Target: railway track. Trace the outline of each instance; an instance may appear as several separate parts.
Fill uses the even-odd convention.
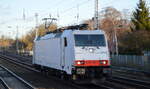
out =
[[[7,53],[3,54],[1,52],[0,57],[5,58],[12,59],[10,60],[15,61],[21,64],[29,66],[32,66],[32,59],[24,57],[18,55],[10,54],[5,54]]]
[[[9,89],[35,89],[32,85],[27,82],[20,77],[15,74],[3,66],[0,65],[0,79],[3,86],[1,86],[2,88]]]
[[[138,89],[150,89],[150,82],[138,80],[136,79],[131,79],[124,77],[113,76],[112,78],[107,81],[114,82],[122,84],[131,86]]]
[[[30,70],[38,73],[42,73],[40,71],[36,70],[33,68],[32,69],[32,65],[29,64],[29,65],[26,63],[20,61],[22,60],[18,60],[21,58],[19,57],[17,57],[13,58],[5,55],[0,55],[0,58],[4,59],[15,64]],[[96,85],[92,84],[88,85],[88,87],[83,85],[80,85],[72,83],[68,82],[70,83],[67,82],[67,84],[68,84],[76,88],[77,89],[101,89],[99,88],[104,89],[116,89],[111,87],[110,87],[103,85]],[[62,81],[62,80],[57,78],[57,80]],[[54,78],[53,76],[52,80]],[[16,58],[20,58],[18,59]],[[51,79],[51,78],[50,77],[50,79]],[[89,87],[89,86],[90,86],[91,87]]]
[[[150,78],[148,74],[146,72],[146,74],[142,71],[143,72],[136,70],[129,69],[123,68],[124,69],[120,68],[122,69],[118,68],[117,68],[113,69],[112,75],[113,74],[114,75],[126,77],[132,79],[137,79],[138,80],[150,82]]]
[[[62,81],[62,80],[57,78],[57,79],[54,77],[50,77],[46,75],[46,76],[42,74],[41,73],[40,71],[36,70],[30,66],[30,67],[24,63],[22,64],[21,65],[22,62],[17,61],[10,57],[2,56],[1,54],[0,58],[5,60],[6,63],[6,61],[10,63],[11,63],[11,68],[13,64],[14,64],[21,67],[21,69],[24,68],[32,72],[34,72],[34,74],[30,74],[30,76],[35,75],[35,74],[39,75],[37,79],[38,80],[41,81],[37,83],[36,84],[34,83],[33,84],[34,86],[34,84],[38,87],[40,86],[40,88],[38,89],[42,89],[41,88],[41,86],[45,88],[42,88],[43,89],[51,89],[49,88],[56,89],[88,89],[90,88],[86,88],[76,84],[74,84],[70,82],[69,83],[67,82]],[[30,79],[32,80],[28,80],[34,82],[33,80],[36,80],[34,79]],[[51,84],[52,84],[52,88],[51,86],[46,86],[50,84]],[[63,87],[65,86],[69,86],[69,88]],[[60,81],[58,82],[56,84],[56,81]],[[58,83],[63,83],[61,85]],[[45,84],[42,84],[43,83],[45,82],[46,83]],[[45,81],[45,77],[46,78],[46,82]],[[41,84],[39,86],[39,84],[40,82]],[[42,81],[43,79],[43,82],[41,82]],[[4,64],[6,64],[5,62]],[[24,77],[23,75],[22,77]],[[56,88],[53,88],[54,87]]]
[[[16,58],[22,58],[22,61],[27,62],[32,62],[32,57],[24,56],[17,54],[13,54],[9,52],[5,52],[7,53],[0,53],[2,54]]]
[[[144,89],[142,88],[146,89],[150,89],[150,85],[149,87],[150,83],[148,82],[140,81],[133,79],[121,78],[117,76],[114,76],[110,79],[106,79],[108,80],[104,83],[100,85],[88,85],[88,87],[83,85],[77,85],[78,86],[80,86],[76,89],[101,89],[99,88],[104,89],[126,89],[130,88],[139,89]],[[25,67],[35,71],[36,72],[40,72],[34,69],[32,69],[30,65],[26,65],[25,63],[21,64],[21,62],[14,62],[14,60],[12,61],[13,58],[5,56],[3,56],[4,59],[8,59],[7,60],[12,62],[16,64],[21,66],[25,66]],[[77,84],[74,85],[75,84],[69,83],[73,85],[74,86],[77,86],[75,85]],[[17,60],[16,58],[15,60]]]
[[[8,85],[6,83],[1,77],[0,80],[0,88],[3,89],[10,89]]]
[[[135,73],[139,74],[140,73],[146,75],[150,75],[150,72],[146,71],[139,70],[132,68],[120,67],[112,66],[112,69],[116,70],[120,70],[120,71],[124,70],[126,72]]]

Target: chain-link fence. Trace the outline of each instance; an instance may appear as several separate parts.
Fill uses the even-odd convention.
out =
[[[146,71],[150,72],[150,56],[143,56],[129,55],[117,55],[119,56],[115,55],[111,57],[113,58],[112,59],[111,62],[113,66],[123,67],[134,68],[139,70]]]

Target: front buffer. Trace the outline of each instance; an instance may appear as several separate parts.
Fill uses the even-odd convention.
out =
[[[82,82],[86,82],[84,81],[88,82],[91,82],[97,80],[100,82],[103,82],[105,79],[106,78],[110,76],[111,74],[110,61],[108,60],[76,60],[75,62],[75,66],[72,70],[72,78],[73,80],[79,82],[77,83]]]

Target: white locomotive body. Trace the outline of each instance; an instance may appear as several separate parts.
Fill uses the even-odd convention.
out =
[[[92,30],[94,31],[86,30],[65,30],[64,32],[60,33],[51,33],[44,36],[36,39],[35,42],[34,49],[33,64],[37,67],[44,70],[56,70],[58,74],[58,72],[59,72],[64,75],[72,76],[72,77],[74,80],[83,78],[99,78],[109,73],[110,65],[110,60],[108,46],[106,37],[103,31],[99,30]]]

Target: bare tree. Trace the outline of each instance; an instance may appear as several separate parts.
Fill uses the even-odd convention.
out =
[[[116,43],[117,39],[116,41],[117,36],[116,38],[117,31],[116,31],[122,23],[121,22],[122,17],[121,12],[120,12],[114,8],[112,7],[106,7],[102,12],[101,16],[102,16],[100,28],[104,30],[106,32],[108,40],[109,40],[109,43],[110,51],[114,53],[116,51],[114,51],[116,46],[118,45]]]

